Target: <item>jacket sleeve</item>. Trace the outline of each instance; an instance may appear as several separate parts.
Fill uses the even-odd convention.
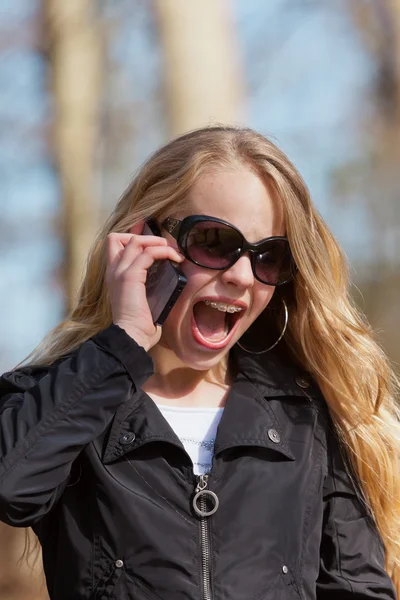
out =
[[[148,354],[118,326],[112,325],[81,345],[78,350],[46,369],[27,368],[5,374],[0,380],[0,520],[13,526],[29,526],[36,522],[54,506],[67,484],[73,462],[84,447],[99,436],[108,426],[120,405],[129,400],[133,393],[153,373],[153,363]]]
[[[317,600],[364,600],[368,599],[393,600],[397,598],[392,581],[385,569],[385,555],[383,543],[373,521],[361,499],[361,494],[345,467],[337,441],[332,435],[328,449],[328,473],[324,488],[324,517],[321,548],[320,572],[317,584]]]

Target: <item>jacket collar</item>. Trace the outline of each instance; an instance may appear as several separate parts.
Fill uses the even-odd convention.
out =
[[[279,422],[268,400],[272,398],[282,398],[286,396],[297,396],[311,399],[319,394],[319,390],[308,374],[295,367],[286,365],[276,355],[272,355],[266,360],[235,351],[233,358],[236,362],[238,374],[230,390],[224,412],[218,429],[215,447],[215,456],[228,448],[239,446],[258,446],[272,449],[281,453],[289,460],[295,460],[284,437],[283,423]],[[183,449],[182,444],[151,398],[143,390],[138,390],[133,396],[130,402],[121,405],[115,416],[109,432],[108,441],[103,444],[103,462],[108,465],[120,457],[150,442],[166,442]]]

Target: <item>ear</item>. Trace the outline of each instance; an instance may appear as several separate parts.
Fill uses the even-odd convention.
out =
[[[138,235],[142,234],[145,222],[144,220],[141,220],[130,228],[129,233]]]

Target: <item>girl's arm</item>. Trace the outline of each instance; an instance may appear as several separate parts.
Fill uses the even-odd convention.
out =
[[[120,405],[129,401],[135,390],[141,386],[152,373],[153,365],[151,358],[126,332],[116,325],[111,326],[83,344],[73,353],[58,363],[47,368],[34,369],[30,368],[5,374],[0,380],[0,520],[14,526],[28,526],[36,522],[54,506],[67,484],[72,464],[83,448],[101,434],[109,424]]]
[[[321,547],[320,573],[317,583],[317,600],[365,600],[370,599],[393,600],[397,597],[391,580],[385,569],[385,554],[383,544],[374,522],[361,499],[360,492],[356,493],[356,488],[344,465],[337,441],[332,436],[330,445],[328,474],[324,489],[324,526]]]

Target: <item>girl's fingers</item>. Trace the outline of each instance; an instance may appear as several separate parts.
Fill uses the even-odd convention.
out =
[[[130,241],[133,237],[132,234],[126,234],[110,233],[107,237],[106,247],[107,251],[107,263],[109,267],[115,267],[118,263],[120,259],[125,248]]]
[[[184,260],[183,256],[180,254],[173,248],[169,246],[161,247],[148,247],[144,249],[134,262],[125,269],[123,271],[118,268],[118,275],[124,279],[133,282],[139,282],[143,283],[146,281],[147,271],[155,261],[162,260],[169,260],[180,263]]]
[[[179,263],[185,259],[164,237],[131,234],[109,234],[107,244],[107,270],[106,277],[112,313],[114,322],[122,327],[139,343],[148,349],[158,342],[160,335],[160,330],[155,328],[153,322],[146,295],[145,284],[148,270],[155,261],[170,260]]]
[[[184,260],[183,256],[171,246],[164,247],[146,247],[134,263],[137,268],[148,270],[155,261],[160,260],[169,260],[180,263]]]
[[[142,251],[143,247],[161,245],[159,246],[164,246],[168,244],[167,239],[155,236],[145,236],[129,234],[112,233],[107,236],[107,262],[110,268],[116,269],[120,264],[123,259],[122,268],[128,267]]]
[[[169,242],[164,238],[153,236],[136,236],[135,234],[126,246],[123,252],[120,256],[120,260],[117,267],[117,271],[120,272],[124,270],[130,266],[143,251],[146,247],[167,247]]]

